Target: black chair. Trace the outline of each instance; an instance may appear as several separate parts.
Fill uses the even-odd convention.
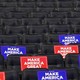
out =
[[[60,68],[64,68],[64,61],[61,55],[60,54],[54,55],[56,54],[52,55],[47,55],[48,61],[48,68],[51,69]]]
[[[1,54],[0,57],[0,71],[1,71],[5,70],[6,66],[5,68],[5,63],[4,58]]]
[[[38,80],[37,71],[42,70],[48,70],[46,69],[40,69],[34,68],[36,69],[31,68],[33,69],[25,69],[22,74],[22,80],[32,80],[32,79],[34,80]],[[32,73],[33,73],[33,74],[32,75]]]
[[[5,78],[5,80],[19,80],[19,76],[17,72],[12,70],[10,71],[3,71],[2,70],[1,75],[3,74]]]

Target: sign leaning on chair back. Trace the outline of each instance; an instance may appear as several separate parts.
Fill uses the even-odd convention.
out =
[[[67,80],[67,75],[66,70],[53,70],[51,71],[39,71],[37,72],[38,80]]]
[[[22,71],[27,68],[48,68],[48,66],[47,57],[45,56],[21,56],[20,58],[21,70]]]
[[[1,54],[5,57],[3,58],[7,59],[8,55],[15,54],[26,54],[26,48],[23,46],[1,46]]]
[[[5,76],[5,72],[0,72],[0,80],[6,80]]]
[[[55,54],[61,54],[63,57],[64,59],[66,55],[70,53],[79,53],[78,46],[79,45],[56,45],[53,47],[54,53]]]
[[[62,45],[67,45],[72,43],[72,44],[76,43],[80,43],[80,34],[73,34],[71,35],[59,35],[59,43],[64,44]]]

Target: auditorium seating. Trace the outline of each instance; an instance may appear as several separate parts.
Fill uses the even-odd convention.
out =
[[[65,70],[67,75],[67,80],[80,80],[80,76],[79,78],[80,72],[80,33],[80,1],[78,0],[0,0],[0,74],[1,76],[3,72],[5,75],[5,80],[38,80],[38,71],[45,71],[43,70],[49,71],[61,70],[61,71]],[[33,56],[38,57],[44,56],[44,60],[43,57],[41,60],[45,63],[41,63],[47,66],[46,68],[30,68],[30,69],[26,67],[23,71],[22,69],[21,64],[21,57],[35,57]],[[35,65],[36,61],[33,60],[31,63],[28,64],[32,64],[33,61]],[[61,37],[62,39],[60,40],[60,35],[65,35]],[[56,49],[53,47],[57,46],[57,48]],[[26,49],[24,49],[20,47],[24,47]],[[4,47],[4,50],[1,49]],[[34,58],[36,60],[38,59],[36,58]],[[25,63],[26,65],[29,63]],[[38,60],[37,63],[39,63]],[[0,79],[0,80],[4,80],[2,79]],[[17,53],[19,54],[14,54]]]

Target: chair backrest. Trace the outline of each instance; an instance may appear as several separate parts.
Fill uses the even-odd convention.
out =
[[[35,68],[31,68],[33,69],[25,69],[22,74],[22,80],[33,80],[31,79],[36,80],[38,80],[37,71],[42,70],[48,70],[46,69],[41,69],[37,68],[39,69]]]
[[[64,61],[61,55],[60,54],[54,55],[56,54],[52,55],[47,55],[48,60],[48,64],[49,68],[53,69],[56,68],[64,68]]]
[[[5,65],[4,58],[1,54],[0,57],[0,71],[4,70],[5,69]]]
[[[65,67],[71,68],[75,68],[79,69],[79,55],[75,53],[76,54],[70,54],[66,55],[65,62]]]
[[[12,70],[10,71],[0,71],[0,79],[3,80],[19,80],[19,76],[17,72]]]

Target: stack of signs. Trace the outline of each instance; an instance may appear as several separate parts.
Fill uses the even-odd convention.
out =
[[[5,72],[0,72],[0,80],[6,80],[5,77]]]
[[[21,70],[22,71],[27,68],[48,68],[48,66],[47,57],[45,56],[23,56],[21,57],[20,58]]]
[[[79,53],[78,46],[79,45],[67,45],[69,46],[63,45],[55,45],[54,48],[54,53],[57,54],[61,54],[63,57],[64,59],[66,55],[70,53]]]
[[[26,54],[26,48],[22,46],[1,46],[1,54],[5,57],[3,58],[7,59],[8,55],[13,54]]]
[[[51,71],[39,71],[37,72],[38,78],[38,80],[67,80],[67,75],[65,70],[55,70]]]
[[[79,34],[76,34],[72,35],[59,35],[59,43],[64,44],[62,45],[67,45],[73,43],[80,43],[80,35]]]

